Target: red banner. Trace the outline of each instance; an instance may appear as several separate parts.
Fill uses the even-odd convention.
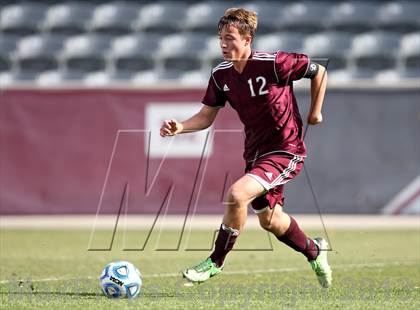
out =
[[[0,214],[45,214],[116,213],[120,211],[130,213],[223,213],[222,197],[233,180],[242,174],[244,166],[242,157],[243,141],[242,126],[232,108],[226,108],[220,112],[212,130],[198,134],[181,135],[175,138],[159,138],[156,130],[160,125],[161,120],[167,117],[187,117],[199,110],[203,90],[49,90],[7,90],[0,93],[0,189],[1,193]]]

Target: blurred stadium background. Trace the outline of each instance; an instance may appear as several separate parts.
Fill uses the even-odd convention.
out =
[[[158,81],[174,81],[187,85],[193,84],[202,86],[207,82],[209,69],[221,60],[216,33],[217,21],[227,7],[240,6],[257,11],[259,18],[258,31],[254,46],[256,50],[282,50],[308,53],[313,57],[329,58],[330,83],[347,83],[354,80],[369,79],[369,83],[390,84],[418,81],[419,75],[420,24],[419,17],[420,5],[415,1],[226,1],[34,1],[14,1],[2,0],[0,6],[1,13],[0,28],[0,86],[21,84],[25,82],[48,87],[70,82],[93,86],[102,85],[112,85],[119,82],[136,85],[154,84]]]
[[[162,119],[169,117],[183,118],[197,111],[208,80],[211,67],[221,61],[216,30],[217,21],[227,7],[240,6],[256,10],[260,19],[253,49],[267,51],[281,50],[305,53],[314,59],[328,60],[329,84],[322,125],[309,129],[307,137],[309,156],[306,163],[320,208],[316,207],[308,182],[303,173],[287,187],[287,207],[290,213],[367,214],[420,214],[420,170],[420,4],[416,1],[113,1],[17,1],[1,0],[0,5],[0,175],[0,215],[33,214],[114,214],[118,212],[125,185],[129,183],[129,207],[123,212],[154,214],[158,211],[176,214],[223,214],[222,196],[226,185],[242,173],[242,127],[229,107],[220,113],[202,162],[205,134],[177,137],[171,146],[143,130],[156,130]],[[305,114],[309,102],[308,85],[305,81],[296,84],[301,111]],[[147,196],[144,189],[148,186],[153,189]]]

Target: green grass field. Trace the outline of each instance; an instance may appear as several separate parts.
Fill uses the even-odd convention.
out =
[[[211,247],[213,235],[211,231],[195,231],[190,238],[185,234],[178,251],[176,249],[180,232],[166,231],[159,236],[153,233],[143,251],[124,251],[123,248],[140,248],[148,233],[144,231],[129,231],[125,237],[117,232],[111,251],[88,251],[90,231],[63,230],[59,231],[13,230],[2,230],[1,234],[0,255],[0,308],[5,309],[218,309],[223,308],[240,309],[420,309],[420,239],[418,231],[329,231],[332,249],[328,256],[333,269],[333,286],[327,290],[320,288],[305,258],[272,238],[273,250],[266,233],[261,231],[247,231],[242,235],[235,251],[230,254],[223,273],[203,284],[187,287],[179,275],[180,270],[205,258],[210,252],[197,249]],[[129,260],[142,271],[144,285],[140,297],[133,300],[109,300],[101,293],[97,279],[104,265],[116,259]],[[100,231],[95,233],[91,246],[98,248],[109,244],[112,232]],[[308,232],[313,237],[320,232]]]

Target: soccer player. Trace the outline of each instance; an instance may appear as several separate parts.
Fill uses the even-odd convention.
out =
[[[159,133],[163,137],[206,129],[213,123],[219,110],[228,102],[237,112],[245,127],[245,174],[230,187],[227,196],[227,205],[216,241],[214,250],[208,258],[196,265],[183,271],[183,276],[192,282],[202,282],[222,272],[226,256],[232,249],[245,223],[247,215],[247,207],[249,202],[257,215],[262,228],[274,234],[278,240],[304,255],[308,260],[322,287],[330,287],[332,280],[332,272],[327,260],[328,243],[322,238],[311,239],[300,229],[295,219],[283,211],[284,200],[283,193],[283,185],[295,177],[301,169],[306,155],[306,149],[303,140],[303,125],[293,90],[293,81],[303,78],[311,78],[311,102],[308,123],[314,125],[322,121],[321,109],[326,88],[326,71],[324,67],[310,60],[306,55],[279,51],[275,52],[256,52],[250,48],[257,26],[257,13],[240,8],[232,8],[225,11],[218,24],[221,50],[225,61],[213,68],[201,109],[197,114],[182,122],[174,120],[164,120]]]

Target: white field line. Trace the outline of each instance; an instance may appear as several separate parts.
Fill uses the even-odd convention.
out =
[[[116,215],[38,215],[0,216],[0,230],[13,229],[34,229],[41,230],[64,229],[99,229],[113,229],[116,222]],[[420,216],[416,215],[342,215],[326,214],[321,216],[327,230],[365,230],[386,229],[397,230],[420,229]],[[217,229],[220,225],[222,219],[222,215],[192,215],[188,217],[185,228],[187,230],[200,230]],[[156,215],[129,215],[126,220],[118,224],[118,229],[126,230],[135,229],[150,229],[153,223],[156,219]],[[158,230],[165,229],[181,230],[186,216],[174,215],[166,215],[158,218],[155,228]],[[299,224],[305,229],[323,229],[322,222],[319,215],[294,215]],[[257,216],[253,215],[249,215],[244,229],[260,229]]]
[[[338,269],[339,270],[344,270],[358,268],[378,268],[390,266],[409,266],[420,265],[420,263],[416,261],[403,261],[401,262],[377,263],[344,264],[346,265],[333,265],[332,267],[333,271]],[[226,275],[238,275],[274,273],[295,272],[302,271],[301,267],[287,267],[285,268],[269,268],[265,269],[245,270],[238,270],[224,271],[223,274]],[[62,281],[69,281],[90,280],[97,279],[97,277],[88,276],[88,277],[73,278],[57,277],[52,277],[41,279],[25,279],[5,280],[1,280],[0,284],[17,283],[17,282],[28,283]],[[162,278],[181,277],[181,272],[176,273],[150,274],[142,275],[142,278],[148,279],[149,278]]]

